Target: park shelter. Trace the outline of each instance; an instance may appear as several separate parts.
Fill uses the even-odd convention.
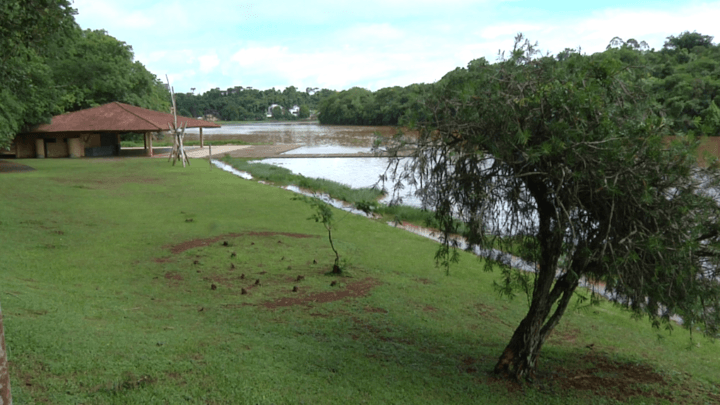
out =
[[[152,133],[167,131],[174,118],[172,114],[154,111],[118,102],[113,102],[99,106],[52,117],[51,123],[40,125],[17,135],[10,150],[19,158],[106,156],[118,155],[120,148],[120,133],[142,133],[145,137],[145,147],[148,155],[152,156]],[[200,128],[200,139],[203,144],[202,128],[221,127],[217,124],[188,117],[177,116],[179,128],[185,123],[187,128]]]

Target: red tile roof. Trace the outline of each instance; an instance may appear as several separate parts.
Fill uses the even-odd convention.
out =
[[[151,132],[168,130],[168,123],[173,123],[173,115],[146,109],[117,102],[113,102],[96,107],[60,115],[53,117],[51,123],[40,125],[27,132],[30,133],[79,132]],[[187,122],[187,128],[208,127],[220,127],[220,125],[206,121],[186,117],[178,116],[178,126],[181,126],[183,122]]]

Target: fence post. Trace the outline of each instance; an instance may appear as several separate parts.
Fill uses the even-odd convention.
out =
[[[9,370],[8,371],[7,354],[4,333],[2,318],[2,309],[0,305],[0,405],[12,405],[12,399],[10,387]]]

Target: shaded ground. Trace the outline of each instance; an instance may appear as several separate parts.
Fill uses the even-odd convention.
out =
[[[30,171],[34,171],[35,169],[29,166],[13,162],[6,160],[0,160],[0,173],[23,172]]]
[[[592,391],[594,395],[608,397],[619,401],[623,401],[634,396],[638,396],[665,399],[672,402],[673,398],[655,389],[651,390],[647,389],[649,385],[658,384],[662,386],[667,386],[663,377],[647,365],[616,361],[610,359],[603,355],[590,352],[582,358],[583,363],[588,365],[588,369],[582,369],[559,367],[551,372],[555,375],[553,379],[562,391],[570,389]]]

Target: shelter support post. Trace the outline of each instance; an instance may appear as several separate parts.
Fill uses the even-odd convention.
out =
[[[149,146],[149,156],[152,157],[154,156],[153,145],[153,137],[152,133],[147,133],[147,135]]]
[[[201,126],[199,129],[200,147],[203,148],[204,146],[203,132],[203,128]]]

